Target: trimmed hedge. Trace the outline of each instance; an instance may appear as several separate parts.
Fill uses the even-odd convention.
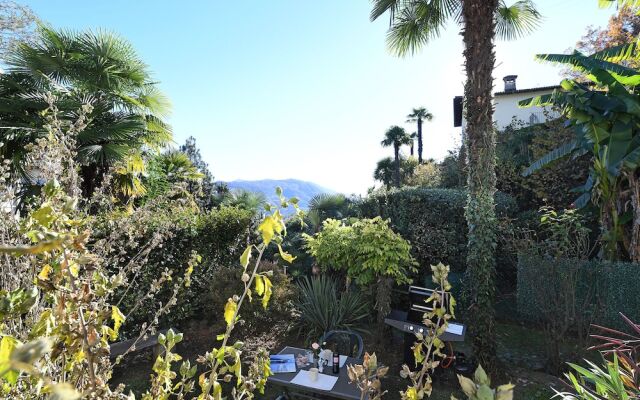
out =
[[[390,219],[393,228],[412,244],[412,255],[420,264],[422,270],[428,269],[429,265],[441,262],[449,265],[454,272],[464,271],[466,265],[467,243],[467,225],[464,212],[467,201],[466,191],[456,189],[403,188],[386,193],[369,196],[360,203],[361,216],[371,218],[379,215],[386,219]],[[513,216],[517,208],[512,197],[499,192],[496,196],[496,210],[498,217]],[[501,257],[499,247],[498,252],[499,266]],[[515,265],[503,267],[515,269]]]
[[[530,321],[543,321],[541,314],[545,306],[539,303],[546,297],[557,295],[558,290],[572,288],[573,293],[562,293],[562,295],[575,295],[578,313],[577,317],[585,321],[589,321],[612,328],[625,329],[626,325],[618,314],[622,313],[635,322],[640,322],[640,264],[625,262],[609,262],[598,260],[556,259],[534,255],[521,254],[518,259],[518,270],[517,301],[520,317]],[[578,285],[566,285],[568,277],[575,277]]]
[[[156,234],[154,219],[164,218],[171,221],[171,236],[148,255],[148,261],[139,273],[136,280],[130,283],[131,288],[124,299],[122,308],[125,312],[131,309],[142,293],[146,292],[153,281],[158,278],[165,269],[172,271],[177,276],[182,276],[192,253],[197,252],[202,258],[201,263],[194,268],[190,287],[182,289],[170,313],[162,316],[160,323],[161,327],[175,327],[188,319],[201,318],[209,302],[209,292],[220,290],[214,286],[214,277],[217,270],[228,267],[239,267],[239,258],[246,245],[247,237],[250,233],[254,218],[252,212],[233,207],[224,206],[207,212],[189,211],[177,212],[171,209],[159,211],[148,224],[147,238],[151,238]],[[141,324],[150,320],[150,310],[158,309],[158,301],[165,305],[170,295],[172,283],[165,284],[154,299],[145,299],[140,307],[127,318],[126,330],[131,328],[135,333]],[[128,251],[135,254],[136,248]]]

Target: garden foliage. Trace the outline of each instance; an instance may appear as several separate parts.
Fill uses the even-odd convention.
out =
[[[376,284],[376,299],[375,308],[378,313],[378,321],[381,327],[384,318],[390,311],[392,283],[405,284],[412,282],[410,276],[416,272],[414,260],[410,253],[411,247],[409,243],[391,229],[388,221],[378,217],[371,219],[353,219],[347,223],[329,218],[323,222],[323,229],[313,236],[305,235],[307,251],[316,259],[321,268],[340,272],[345,274],[347,278],[347,285],[352,280],[361,287]]]
[[[403,189],[372,195],[362,201],[359,206],[363,217],[373,217],[378,215],[389,220],[392,228],[411,244],[412,254],[421,266],[425,272],[430,264],[441,262],[451,266],[452,271],[461,272],[465,270],[467,249],[467,228],[464,213],[467,197],[466,192],[462,190],[448,189],[404,188]],[[499,217],[512,216],[516,210],[515,201],[509,196],[498,192],[496,196],[496,211]],[[514,265],[509,267],[516,269]],[[498,253],[500,258],[500,247]],[[500,268],[505,264],[501,263]]]

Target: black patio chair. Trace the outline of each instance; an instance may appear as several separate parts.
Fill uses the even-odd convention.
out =
[[[348,330],[332,330],[325,333],[320,340],[320,344],[326,342],[328,347],[331,348],[333,343],[339,354],[344,355],[358,359],[362,358],[364,351],[364,346],[362,336],[356,332]]]

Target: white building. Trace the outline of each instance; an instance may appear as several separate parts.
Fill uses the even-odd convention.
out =
[[[504,90],[499,92],[494,93],[494,111],[493,120],[498,130],[502,130],[514,121],[514,119],[519,120],[527,124],[532,125],[545,122],[547,118],[557,118],[559,114],[547,107],[537,107],[519,108],[518,103],[523,100],[542,95],[549,94],[555,89],[560,88],[557,85],[551,86],[517,89],[516,84],[517,75],[508,75],[503,78],[504,84]],[[465,122],[462,116],[462,96],[457,96],[454,100],[454,126],[457,127],[461,126],[464,133]]]
[[[516,84],[517,75],[511,75],[503,77],[504,85],[504,91],[494,93],[494,121],[498,130],[502,130],[507,126],[515,119],[531,125],[544,122],[549,118],[557,118],[559,115],[548,107],[536,107],[521,108],[517,105],[520,101],[539,96],[549,94],[560,86],[552,86],[517,89]]]

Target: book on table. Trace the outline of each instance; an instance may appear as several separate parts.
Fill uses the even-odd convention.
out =
[[[296,366],[295,359],[293,354],[284,354],[280,355],[271,355],[270,357],[271,371],[274,373],[287,373],[296,372]]]

